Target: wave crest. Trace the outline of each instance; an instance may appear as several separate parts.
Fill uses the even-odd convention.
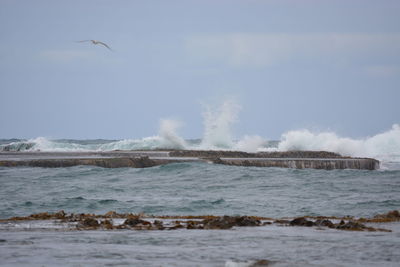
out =
[[[398,124],[394,124],[391,129],[387,131],[368,138],[360,139],[343,138],[332,132],[314,133],[308,130],[296,130],[287,132],[282,135],[281,141],[278,146],[278,150],[282,151],[295,150],[321,150],[335,152],[345,156],[368,157],[372,157],[384,160],[392,159],[390,160],[400,159],[400,127]]]

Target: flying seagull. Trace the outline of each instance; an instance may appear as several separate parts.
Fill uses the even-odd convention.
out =
[[[95,40],[83,40],[81,41],[76,41],[79,42],[92,42],[92,44],[97,45],[99,44],[104,46],[110,50],[112,50],[108,45],[103,42]]]

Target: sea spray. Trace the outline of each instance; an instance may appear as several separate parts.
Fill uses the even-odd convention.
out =
[[[204,133],[201,145],[201,149],[231,149],[234,144],[231,134],[231,128],[233,123],[237,121],[237,116],[241,108],[241,106],[236,103],[232,100],[227,100],[220,106],[216,108],[206,105],[203,113]]]
[[[127,139],[114,142],[102,145],[96,150],[100,151],[123,150],[138,150],[161,149],[186,149],[186,141],[177,134],[177,129],[182,125],[179,121],[168,119],[160,119],[159,134],[155,136],[146,137],[141,139]]]
[[[236,143],[233,148],[235,150],[253,153],[258,151],[261,150],[267,146],[267,140],[257,135],[251,135],[253,136],[245,135],[243,138],[236,142]]]
[[[387,131],[368,138],[360,139],[355,139],[340,137],[335,133],[331,132],[314,133],[306,129],[289,131],[283,134],[277,150],[283,151],[294,150],[321,150],[335,152],[345,156],[368,157],[372,157],[388,161],[400,161],[400,127],[398,124],[394,124],[391,129]]]
[[[50,140],[50,139],[43,137],[39,137],[27,140],[23,140],[16,142],[14,142],[0,146],[0,151],[51,151],[55,152],[72,151],[88,151],[93,149],[95,147],[88,145],[83,145],[76,143],[67,142]]]
[[[177,130],[181,125],[182,124],[178,121],[169,119],[161,119],[160,124],[159,136],[161,139],[161,144],[160,144],[162,148],[179,149],[185,149],[187,146],[185,140],[182,138],[177,134]]]
[[[237,140],[233,139],[232,126],[237,120],[241,107],[234,100],[227,100],[218,107],[205,105],[203,114],[204,134],[200,144],[184,140],[177,132],[182,123],[169,119],[161,119],[158,135],[136,139],[127,139],[116,141],[103,140],[99,142],[75,140],[52,140],[42,137],[26,140],[15,141],[0,145],[0,151],[46,151],[50,152],[95,151],[130,150],[169,149],[236,150],[248,152],[267,151],[312,150],[321,150],[335,152],[345,156],[362,157],[371,157],[386,162],[400,162],[400,124],[394,124],[391,129],[371,137],[356,139],[341,137],[333,132],[313,132],[306,129],[288,131],[281,136],[279,144],[268,142],[259,135],[246,135],[241,139]]]

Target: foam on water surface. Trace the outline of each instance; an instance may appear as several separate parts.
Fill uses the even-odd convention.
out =
[[[246,135],[241,138],[235,138],[232,130],[233,124],[237,122],[238,114],[241,108],[235,101],[227,100],[217,107],[205,106],[203,114],[204,133],[202,138],[197,142],[186,140],[177,133],[183,123],[170,119],[161,119],[158,135],[136,139],[128,139],[113,141],[102,140],[97,142],[90,140],[85,141],[75,140],[53,140],[43,137],[26,140],[14,140],[8,143],[1,142],[0,151],[45,151],[49,152],[74,151],[103,151],[122,150],[177,149],[206,150],[235,150],[248,152],[269,151],[308,150],[314,150],[335,152],[345,156],[362,157],[372,157],[385,162],[400,162],[400,124],[394,124],[391,129],[384,131],[373,136],[357,139],[342,137],[333,132],[314,132],[307,129],[291,130],[282,134],[279,142],[271,142],[258,135]]]

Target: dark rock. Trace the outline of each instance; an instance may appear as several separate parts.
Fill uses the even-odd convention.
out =
[[[340,224],[336,226],[336,229],[344,230],[357,231],[362,231],[366,229],[367,228],[364,224],[352,221],[349,221],[349,222],[342,224],[341,222]]]
[[[389,218],[400,218],[400,212],[398,210],[394,210],[389,212],[388,211],[387,216]]]
[[[400,212],[398,210],[395,210],[391,211],[387,212],[389,213],[384,214],[380,214],[375,216],[374,218],[378,218],[393,219],[400,219]]]
[[[105,219],[107,220],[102,221],[101,224],[104,228],[109,230],[114,229],[113,224],[111,220]]]
[[[155,226],[163,226],[163,222],[159,220],[155,220],[154,223]]]
[[[158,220],[155,220],[154,223],[154,227],[155,225],[156,229],[160,230],[164,230],[165,228],[162,221]]]
[[[173,230],[185,228],[179,221],[176,221],[174,226],[169,228],[171,230]]]
[[[56,213],[54,214],[56,215],[54,215],[56,219],[65,219],[66,213],[62,210]]]
[[[292,226],[305,226],[309,227],[314,226],[314,222],[310,221],[303,217],[298,217],[300,218],[296,218],[289,222],[291,223],[288,223]]]
[[[205,229],[229,229],[233,227],[234,226],[257,226],[262,225],[260,221],[247,216],[222,216],[224,217],[220,217],[209,219],[207,219],[203,220],[204,228]]]
[[[319,219],[315,221],[314,224],[316,226],[323,226],[331,228],[335,227],[334,226],[334,225],[330,220],[324,219]]]
[[[257,226],[261,225],[261,221],[257,219],[252,218],[247,216],[241,216],[239,217],[235,217],[235,220],[236,226]]]
[[[92,218],[85,218],[82,223],[81,225],[84,227],[99,227],[99,223],[96,219]]]
[[[104,216],[104,217],[109,218],[114,218],[118,217],[118,216],[117,212],[114,211],[111,211],[107,212]]]
[[[135,226],[139,224],[146,225],[150,224],[149,222],[142,220],[138,217],[130,217],[132,218],[128,218],[124,221],[124,225]]]
[[[202,221],[193,221],[189,220],[191,221],[187,221],[186,226],[187,224],[186,228],[189,229],[204,229],[204,226]]]

